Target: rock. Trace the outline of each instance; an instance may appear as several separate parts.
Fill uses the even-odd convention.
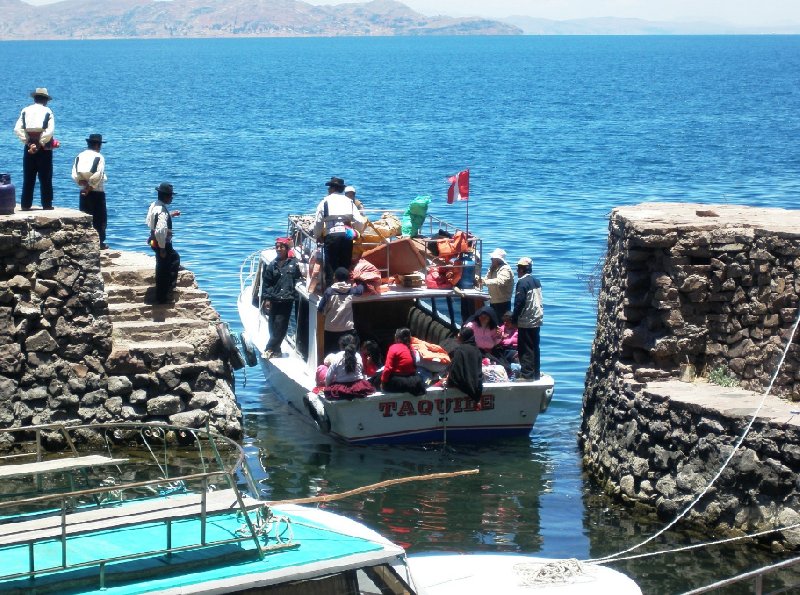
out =
[[[162,396],[156,397],[147,401],[147,411],[148,415],[159,416],[170,416],[183,411],[184,408],[182,400],[179,396],[171,395]]]
[[[117,396],[126,396],[132,393],[133,387],[131,380],[124,376],[112,376],[108,378],[108,391],[110,395]]]
[[[178,413],[169,416],[170,423],[174,425],[193,428],[200,428],[204,426],[209,416],[208,413],[202,410],[192,410],[189,411]]]
[[[32,351],[55,352],[58,348],[58,344],[47,331],[42,330],[25,339],[25,349],[30,352]]]

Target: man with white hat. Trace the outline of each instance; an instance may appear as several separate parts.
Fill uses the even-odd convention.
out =
[[[491,306],[497,314],[497,320],[502,320],[504,314],[511,310],[511,302],[514,286],[514,275],[512,269],[506,262],[506,252],[500,248],[496,248],[490,255],[491,263],[486,276],[482,280],[483,284],[487,286],[489,294]]]
[[[540,380],[540,330],[543,320],[543,305],[541,287],[541,283],[531,275],[533,262],[530,257],[523,257],[518,261],[517,266],[518,279],[512,315],[512,321],[518,328],[518,352],[521,368],[518,381]]]
[[[25,146],[23,156],[23,183],[21,195],[21,209],[27,211],[32,207],[34,186],[38,174],[42,207],[46,210],[52,210],[53,195],[52,174],[53,174],[52,151],[55,146],[53,137],[55,122],[52,110],[46,106],[52,98],[45,87],[35,89],[31,94],[35,102],[24,108],[21,112],[14,129],[15,134]]]
[[[351,185],[346,186],[344,191],[344,195],[351,199],[362,215],[364,215],[364,208],[362,202],[356,198],[356,188]]]

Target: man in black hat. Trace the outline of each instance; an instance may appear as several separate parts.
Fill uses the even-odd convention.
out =
[[[149,244],[154,251],[156,260],[155,273],[155,280],[156,302],[160,304],[166,303],[168,294],[177,281],[180,264],[179,254],[174,250],[172,243],[173,231],[172,217],[177,217],[182,213],[178,210],[169,211],[167,207],[172,203],[174,193],[172,184],[163,181],[156,189],[159,197],[150,205],[146,219],[146,223],[151,230]]]
[[[27,211],[32,207],[34,186],[38,174],[42,207],[47,210],[53,209],[52,160],[52,150],[54,146],[53,134],[55,127],[55,120],[52,110],[46,106],[52,98],[45,87],[35,89],[31,94],[34,100],[33,104],[26,107],[22,110],[14,129],[15,134],[25,146],[23,156],[23,183],[21,197],[21,209]]]
[[[90,134],[86,140],[88,148],[77,156],[73,164],[72,173],[72,178],[80,188],[79,201],[79,208],[82,212],[92,215],[92,223],[99,236],[101,249],[107,249],[106,238],[107,216],[106,197],[104,189],[104,184],[107,179],[105,172],[105,161],[100,152],[103,143],[102,134]]]
[[[333,283],[334,271],[340,267],[350,270],[351,268],[353,242],[360,234],[366,223],[366,219],[360,212],[351,199],[343,194],[345,184],[343,178],[333,177],[325,184],[328,188],[328,194],[319,204],[316,211],[314,232],[316,239],[324,242],[324,260],[325,282],[326,287]]]

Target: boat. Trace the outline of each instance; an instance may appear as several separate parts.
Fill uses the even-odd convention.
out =
[[[55,424],[0,430],[0,556],[0,592],[14,594],[121,593],[263,593],[333,595],[345,594],[430,595],[471,592],[488,581],[504,588],[538,576],[539,593],[585,593],[614,591],[620,595],[639,595],[641,590],[626,575],[601,567],[588,567],[553,582],[553,561],[523,556],[442,554],[409,558],[403,549],[362,524],[329,511],[290,503],[271,503],[261,500],[241,446],[209,429],[191,429],[160,424],[127,423],[66,426]]]
[[[316,369],[323,360],[323,317],[317,310],[324,278],[313,265],[322,252],[312,234],[314,215],[289,215],[287,234],[306,277],[296,285],[297,295],[292,322],[278,358],[264,352],[269,336],[268,319],[260,307],[264,270],[276,256],[274,248],[261,249],[247,256],[240,269],[240,292],[237,305],[243,329],[241,339],[249,364],[259,364],[277,396],[319,430],[337,440],[353,444],[388,443],[473,442],[530,434],[538,415],[547,410],[553,395],[554,379],[545,373],[539,380],[485,382],[482,397],[477,403],[457,389],[430,385],[425,396],[377,391],[367,397],[349,400],[328,398],[316,386]],[[377,242],[361,242],[362,257],[379,270],[382,282],[378,291],[353,297],[354,327],[361,340],[374,339],[385,354],[397,328],[408,327],[414,337],[439,345],[456,335],[462,321],[488,302],[488,296],[478,286],[483,240],[429,214],[416,237],[386,237],[379,231]],[[467,237],[468,254],[443,262],[441,241],[460,237]],[[454,270],[461,278],[454,286],[430,285],[419,280],[444,269]],[[392,212],[380,211],[380,221]]]

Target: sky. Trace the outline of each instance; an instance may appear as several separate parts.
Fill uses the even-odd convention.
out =
[[[428,16],[439,14],[454,16],[479,16],[497,18],[520,15],[558,20],[581,18],[606,17],[636,18],[654,21],[699,21],[739,25],[773,25],[800,24],[800,0],[399,0],[419,12]],[[309,0],[313,4],[336,4],[342,2],[326,0]]]
[[[653,21],[695,21],[742,26],[777,25],[800,25],[800,0],[399,0],[416,11],[425,15],[472,16],[499,18],[517,15],[559,20],[600,17],[637,18]],[[337,4],[345,2],[362,2],[367,0],[305,0],[312,4]],[[24,0],[31,4],[47,4],[58,0]]]

